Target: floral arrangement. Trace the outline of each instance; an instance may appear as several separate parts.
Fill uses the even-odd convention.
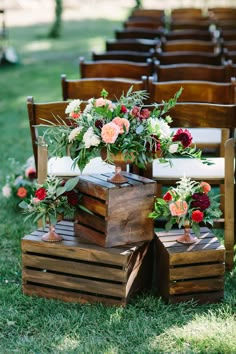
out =
[[[155,219],[162,217],[166,220],[165,228],[167,232],[177,223],[179,228],[188,223],[197,237],[200,233],[200,223],[202,223],[213,225],[213,221],[221,216],[221,212],[219,208],[219,202],[217,202],[218,196],[211,194],[211,187],[206,181],[199,182],[191,180],[190,178],[183,177],[178,181],[176,183],[177,187],[172,187],[164,194],[163,198],[155,198],[154,211],[148,215]]]
[[[24,213],[29,215],[26,216],[25,221],[32,218],[34,223],[41,219],[44,227],[45,227],[46,223],[50,223],[55,224],[58,219],[58,215],[68,215],[73,216],[76,209],[79,205],[79,195],[75,188],[79,177],[72,178],[66,181],[60,178],[53,176],[48,176],[44,183],[42,185],[38,185],[34,195],[31,196],[28,201],[25,200],[20,203],[19,206],[24,209]]]
[[[128,91],[126,95],[122,95],[119,100],[115,103],[108,99],[108,92],[103,89],[100,98],[90,98],[87,103],[77,99],[69,103],[66,109],[67,118],[65,122],[60,117],[56,117],[58,125],[47,125],[47,129],[44,134],[52,154],[62,157],[69,149],[71,157],[82,171],[87,163],[93,158],[101,155],[102,151],[106,150],[106,162],[113,163],[113,156],[122,153],[125,161],[131,161],[139,167],[143,168],[155,158],[158,156],[161,162],[168,162],[170,158],[176,155],[187,157],[201,158],[201,151],[192,146],[192,137],[190,133],[187,129],[178,129],[173,133],[170,128],[170,124],[173,120],[167,113],[176,103],[181,93],[181,89],[167,102],[163,101],[162,105],[153,104],[151,110],[149,106],[145,106],[144,101],[147,97],[146,91],[132,91],[132,86]]]
[[[19,202],[25,198],[27,198],[35,191],[36,187],[36,171],[33,158],[29,158],[23,166],[17,161],[13,158],[9,158],[9,172],[6,178],[5,184],[2,188],[2,194],[5,198],[9,198]]]

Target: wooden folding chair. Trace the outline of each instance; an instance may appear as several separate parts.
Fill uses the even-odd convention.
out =
[[[209,65],[222,65],[223,59],[221,53],[212,53],[191,51],[163,52],[164,51],[159,50],[156,55],[156,59],[159,60],[160,64],[163,65],[179,64],[188,63],[206,64]]]
[[[65,156],[61,158],[57,158],[52,156],[49,157],[48,152],[47,145],[43,138],[43,128],[40,126],[51,124],[49,122],[59,125],[60,123],[59,119],[65,120],[66,118],[65,110],[69,102],[63,101],[51,102],[35,103],[33,97],[29,96],[27,99],[27,106],[33,151],[36,164],[38,183],[43,183],[47,175],[54,175],[62,177],[67,177],[80,175],[81,171],[77,167],[73,169],[73,162],[71,158],[65,154]],[[106,172],[114,172],[114,167],[103,162],[101,158],[99,157],[94,159],[84,168],[83,174]]]
[[[222,83],[207,81],[197,81],[186,80],[157,82],[150,78],[149,77],[148,86],[149,93],[150,95],[149,100],[151,104],[155,102],[160,103],[164,100],[168,100],[170,96],[172,98],[181,86],[183,90],[177,102],[200,102],[220,104],[231,104],[236,103],[236,83],[234,78],[230,82]],[[206,153],[217,154],[217,153],[222,155],[222,132],[218,129],[211,129],[205,130],[197,129],[192,129],[191,132],[193,136],[193,142]],[[224,139],[229,138],[227,134]]]
[[[189,40],[200,40],[209,41],[214,39],[214,32],[212,32],[207,29],[208,30],[188,29],[183,29],[181,30],[175,30],[163,32],[162,37],[163,37],[167,40],[184,40],[182,39]]]
[[[132,39],[136,38],[151,39],[159,38],[163,35],[164,31],[162,29],[160,30],[153,29],[139,28],[138,27],[134,29],[133,28],[121,29],[116,29],[114,32],[115,38],[118,39]]]
[[[166,81],[189,80],[221,82],[229,82],[232,76],[235,76],[233,72],[233,66],[231,61],[223,62],[223,65],[213,65],[190,63],[183,64],[161,65],[159,61],[154,61],[154,74],[157,78],[157,81]]]
[[[155,39],[144,39],[137,38],[133,39],[121,39],[107,40],[105,43],[106,51],[117,51],[122,50],[120,51],[126,50],[130,51],[143,52],[149,52],[152,48],[155,52],[160,45],[160,41]]]
[[[147,52],[131,51],[127,50],[107,51],[100,53],[92,52],[92,60],[96,61],[99,60],[122,60],[136,62],[146,62],[149,58],[153,59],[155,52],[155,50],[151,49],[151,50]]]
[[[160,46],[163,52],[183,52],[181,51],[190,52],[194,52],[215,53],[219,53],[221,49],[219,44],[211,40],[209,41],[194,39],[187,39],[171,40],[167,40],[164,38],[162,38],[161,46]]]
[[[146,90],[147,88],[147,79],[143,77],[143,80],[136,80],[117,78],[93,78],[79,79],[69,80],[65,74],[61,74],[61,80],[62,94],[63,100],[74,99],[80,99],[85,101],[93,97],[99,97],[103,88],[109,93],[109,100],[116,101],[123,94],[127,92],[132,85],[133,91]]]
[[[153,72],[153,61],[148,58],[146,63],[142,63],[126,61],[111,60],[91,61],[86,61],[82,56],[79,61],[79,65],[80,75],[81,78],[96,78],[100,77],[107,78],[125,78],[137,80],[141,80],[142,76],[152,76]]]
[[[226,267],[231,270],[233,266],[233,259],[235,238],[234,231],[234,187],[235,141],[233,137],[225,140],[223,156],[209,158],[209,160],[214,164],[209,166],[203,163],[199,160],[186,158],[175,158],[171,159],[172,166],[160,163],[159,159],[155,159],[151,166],[142,172],[144,176],[153,179],[157,181],[157,196],[163,195],[160,191],[160,186],[166,185],[172,185],[183,176],[196,180],[205,181],[213,185],[220,185],[224,186],[224,234],[224,239],[226,251]],[[236,128],[236,105],[224,105],[205,103],[197,103],[190,102],[186,103],[178,103],[171,109],[169,113],[173,119],[172,127],[195,128],[207,129],[210,128],[216,128],[221,129],[226,132],[226,136]],[[221,140],[223,145],[224,139]]]

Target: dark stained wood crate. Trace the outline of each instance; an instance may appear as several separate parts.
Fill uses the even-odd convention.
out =
[[[81,203],[94,214],[80,211],[75,226],[75,233],[79,238],[81,242],[93,243],[103,247],[110,247],[132,243],[153,239],[153,220],[148,218],[148,214],[153,210],[155,192],[156,190],[156,182],[152,180],[130,173],[122,172],[128,179],[128,183],[118,185],[106,181],[111,174],[85,176],[81,176],[77,187],[82,195]]]
[[[198,241],[195,244],[189,245],[180,244],[175,241],[177,236],[181,234],[181,230],[172,230],[168,232],[156,232],[155,249],[156,259],[154,269],[154,284],[155,292],[167,302],[172,303],[184,302],[193,299],[200,303],[213,303],[221,300],[224,296],[225,248],[212,233],[209,229],[205,227],[201,229],[201,234]]]
[[[45,231],[39,229],[26,236],[22,239],[22,262],[23,268],[22,272],[23,290],[24,294],[63,300],[70,302],[90,303],[99,302],[106,304],[124,306],[134,295],[143,291],[147,291],[151,289],[152,267],[152,242],[142,242],[138,244],[107,249],[91,244],[86,245],[79,242],[78,238],[74,237],[74,227],[72,222],[62,221],[56,225],[56,231],[63,236],[64,240],[57,243],[52,243],[41,241],[41,237]]]

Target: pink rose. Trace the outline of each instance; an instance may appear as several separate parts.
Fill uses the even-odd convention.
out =
[[[211,189],[210,183],[209,185],[208,183],[203,181],[203,182],[200,183],[200,185],[204,193],[208,194]]]
[[[186,214],[188,209],[188,205],[186,201],[178,200],[177,201],[172,203],[169,205],[169,209],[171,213],[172,216],[182,216]]]
[[[40,199],[39,199],[35,197],[32,199],[34,204],[39,204],[40,203]]]
[[[105,99],[101,97],[101,98],[96,99],[94,104],[96,108],[97,107],[103,107],[107,105],[109,109],[112,109],[113,108],[113,104],[112,101]]]
[[[112,122],[111,122],[104,125],[101,130],[101,134],[102,140],[106,143],[114,143],[119,135],[120,129],[118,125]]]
[[[130,123],[126,118],[115,117],[112,121],[114,123],[119,126],[119,134],[123,134],[126,130],[126,134],[129,131]],[[124,127],[125,125],[125,129],[124,131]]]

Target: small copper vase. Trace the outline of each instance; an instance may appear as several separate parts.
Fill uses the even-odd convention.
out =
[[[190,233],[191,229],[189,221],[186,221],[184,225],[184,234],[178,237],[177,237],[176,241],[183,244],[192,244],[196,242],[197,242],[198,238]]]
[[[46,242],[59,242],[63,240],[63,237],[62,236],[57,234],[55,230],[55,225],[54,225],[50,223],[49,224],[49,231],[45,234],[42,236],[42,240]]]

